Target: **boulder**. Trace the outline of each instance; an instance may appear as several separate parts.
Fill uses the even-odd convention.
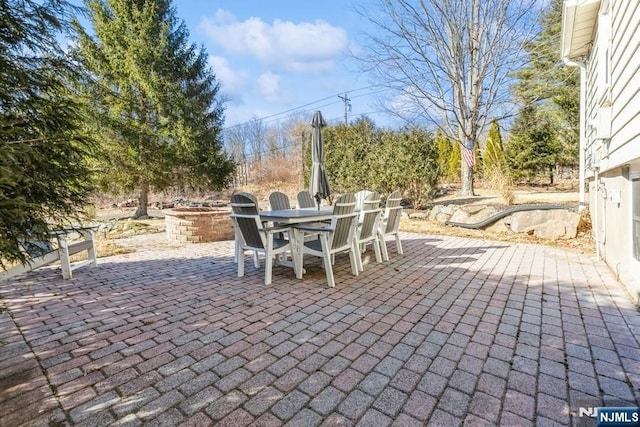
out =
[[[435,205],[429,215],[429,220],[442,222],[446,222],[453,214],[458,207],[459,206],[453,205]]]
[[[504,222],[509,225],[511,231],[517,233],[531,233],[540,238],[547,239],[571,239],[576,237],[581,214],[567,210],[559,209],[557,210],[541,210],[517,212],[504,219]]]
[[[516,212],[505,218],[505,223],[508,224],[512,232],[517,233],[528,233],[534,231],[536,227],[545,223],[548,219],[548,213],[551,211],[541,210],[533,210],[527,211]]]
[[[504,222],[504,218],[503,218],[483,228],[486,232],[487,231],[495,233],[511,233],[511,231],[508,225]]]
[[[449,221],[467,224],[473,224],[481,222],[497,213],[500,209],[494,206],[471,205],[469,206],[463,206],[456,210],[449,220]]]
[[[448,221],[451,216],[448,214],[442,212],[438,212],[433,219],[433,220],[438,222],[445,223]]]

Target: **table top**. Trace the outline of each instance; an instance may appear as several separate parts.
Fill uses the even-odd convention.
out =
[[[333,213],[333,206],[329,206],[318,209],[314,208],[291,209],[285,210],[281,210],[263,211],[259,213],[262,220],[265,220],[288,224],[308,222],[313,222],[326,220],[331,218]]]

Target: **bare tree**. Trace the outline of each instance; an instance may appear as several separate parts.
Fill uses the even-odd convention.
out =
[[[311,127],[310,125],[311,119],[306,115],[299,114],[294,116],[290,116],[285,125],[291,150],[291,158],[296,166],[298,179],[297,184],[300,189],[304,186],[305,164],[305,157],[306,141],[311,133]]]
[[[252,162],[253,168],[259,181],[261,179],[262,159],[265,152],[267,128],[261,119],[254,117],[252,120],[243,125],[245,127],[249,145],[251,151],[250,155],[253,161]]]
[[[237,125],[224,129],[223,134],[225,149],[236,165],[235,186],[241,186],[248,184],[247,144],[248,138],[245,126],[241,125]]]
[[[512,106],[509,91],[513,71],[523,64],[526,53],[523,49],[524,43],[533,37],[538,10],[533,0],[379,0],[380,8],[370,7],[359,12],[373,24],[374,30],[367,34],[362,54],[357,56],[362,60],[365,68],[380,82],[393,89],[395,97],[389,105],[389,110],[410,121],[420,120],[435,124],[464,148],[469,141],[475,146],[489,120],[507,115]],[[473,168],[462,162],[461,174],[462,182],[461,195],[473,195]]]

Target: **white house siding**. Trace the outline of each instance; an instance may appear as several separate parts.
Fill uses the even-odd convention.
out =
[[[605,156],[602,160],[601,169],[608,169],[631,163],[634,160],[640,159],[640,2],[633,0],[620,0],[612,2],[612,50],[611,54],[612,72],[612,138]]]
[[[634,257],[633,203],[640,204],[640,185],[636,185],[636,194],[633,194],[633,181],[640,178],[640,0],[609,0],[610,23],[610,43],[605,41],[609,36],[603,26],[607,21],[600,16],[596,25],[592,47],[586,61],[587,72],[586,97],[586,146],[587,168],[585,175],[588,181],[589,204],[593,225],[593,232],[599,254],[626,285],[635,301],[640,303],[640,263]],[[607,49],[609,57],[608,79],[602,74],[606,68],[604,62]],[[606,129],[608,123],[611,130]]]

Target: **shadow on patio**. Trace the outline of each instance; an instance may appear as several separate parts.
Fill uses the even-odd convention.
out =
[[[237,279],[231,242],[192,245],[164,251],[149,251],[101,259],[96,269],[79,270],[71,281],[62,280],[55,268],[42,269],[0,285],[0,426],[33,425],[50,422],[75,425],[157,424],[162,425],[250,425],[425,425],[501,425],[571,424],[580,407],[598,406],[604,403],[636,404],[640,385],[640,316],[605,265],[579,253],[539,246],[403,233],[404,257],[396,254],[391,243],[389,263],[368,262],[360,276],[352,277],[346,256],[336,259],[336,288],[327,288],[320,260],[309,260],[304,281],[297,280],[289,268],[275,267],[273,285],[263,286],[262,270],[248,265],[246,277]]]

